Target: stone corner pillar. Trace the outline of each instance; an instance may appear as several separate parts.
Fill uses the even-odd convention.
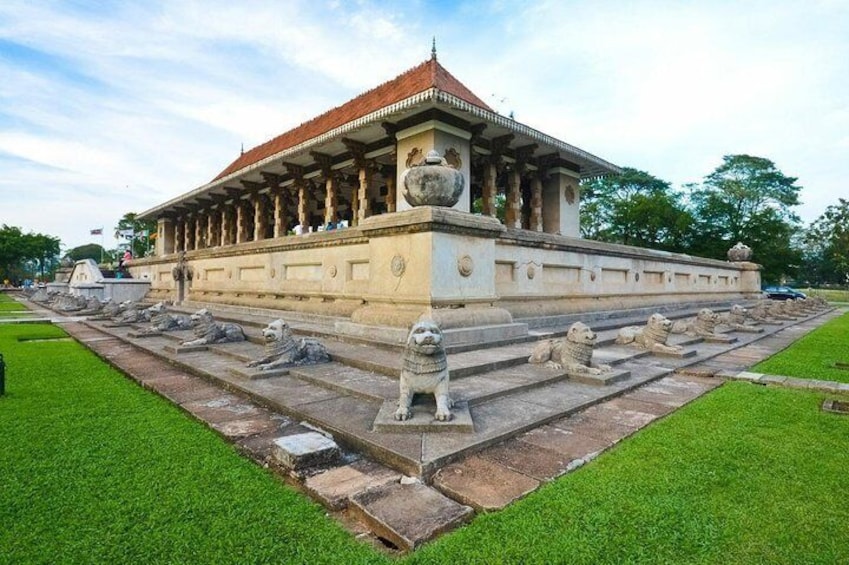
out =
[[[154,250],[156,256],[161,256],[175,252],[175,222],[172,218],[165,217],[157,219],[157,236]]]
[[[549,175],[547,180],[544,184],[542,196],[543,232],[573,237],[580,237],[580,229],[579,212],[580,200],[579,173],[560,167],[556,167],[548,171]]]

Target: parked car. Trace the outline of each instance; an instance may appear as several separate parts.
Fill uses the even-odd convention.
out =
[[[769,299],[778,300],[787,300],[799,298],[806,298],[806,295],[802,292],[796,290],[785,286],[768,286],[763,288],[763,291]]]

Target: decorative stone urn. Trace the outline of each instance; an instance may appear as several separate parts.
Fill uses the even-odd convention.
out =
[[[404,198],[413,207],[430,205],[435,206],[452,207],[457,203],[463,191],[464,185],[464,177],[460,171],[449,166],[446,160],[440,156],[437,152],[432,150],[428,154],[423,163],[405,170],[402,177]]]
[[[729,262],[746,262],[750,260],[752,256],[752,249],[740,241],[727,251],[727,257]]]

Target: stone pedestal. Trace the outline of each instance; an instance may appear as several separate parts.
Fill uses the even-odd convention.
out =
[[[527,325],[515,323],[507,310],[492,305],[498,299],[495,289],[495,239],[506,230],[495,218],[473,215],[446,208],[424,206],[400,212],[371,217],[363,221],[360,228],[368,238],[370,267],[368,292],[364,297],[365,304],[352,313],[351,322],[339,322],[335,328],[341,333],[359,336],[384,332],[386,341],[403,342],[408,328],[421,318],[430,318],[439,324],[444,333],[455,330],[454,342],[474,342],[477,338],[489,340],[510,339],[527,335]]]

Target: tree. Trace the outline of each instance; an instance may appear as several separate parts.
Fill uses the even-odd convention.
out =
[[[134,257],[142,257],[146,255],[151,246],[151,236],[156,233],[156,220],[139,220],[136,213],[128,212],[120,219],[118,224],[115,229],[115,238],[127,242],[123,245],[130,247],[131,252]]]
[[[728,248],[741,240],[754,250],[753,260],[763,265],[762,277],[766,281],[776,281],[797,271],[801,262],[801,252],[792,245],[792,237],[799,225],[799,219],[790,208],[799,204],[798,195],[801,188],[796,185],[797,178],[784,175],[769,159],[746,155],[727,155],[720,166],[705,178],[702,186],[697,186],[691,194],[697,237],[693,239],[692,253],[724,260]]]
[[[630,168],[624,168],[621,174],[591,180],[582,184],[581,217],[581,230],[583,238],[670,251],[685,251],[692,218],[685,205],[681,194],[671,189],[670,184],[646,172]]]
[[[68,251],[65,255],[74,261],[78,261],[84,259],[92,259],[99,264],[104,254],[104,248],[99,244],[86,244],[74,248]]]
[[[806,269],[806,273],[814,284],[828,283],[845,284],[849,283],[849,201],[839,197],[838,204],[828,206],[823,214],[813,222],[806,231],[804,237],[804,257]]]
[[[0,229],[0,277],[16,281],[36,276],[40,273],[42,279],[46,278],[52,271],[58,262],[60,242],[58,238],[41,234],[23,233],[21,228],[4,225]]]

